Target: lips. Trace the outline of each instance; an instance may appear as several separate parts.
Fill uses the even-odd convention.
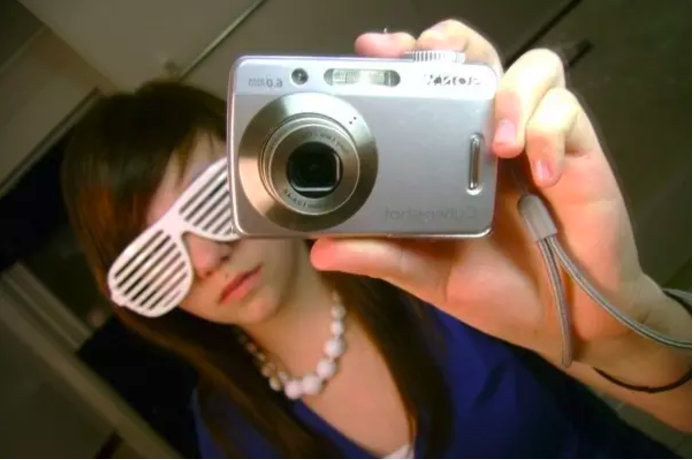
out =
[[[248,284],[251,284],[250,281],[260,271],[261,267],[260,265],[253,269],[242,273],[233,278],[223,289],[220,295],[219,300],[220,303],[224,303],[234,298],[241,298],[250,287]]]

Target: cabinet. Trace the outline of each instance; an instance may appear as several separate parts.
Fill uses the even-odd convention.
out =
[[[502,57],[515,54],[523,43],[534,35],[554,16],[572,2],[551,0],[531,0],[520,2],[513,0],[414,0],[355,0],[348,2],[333,0],[294,0],[288,1],[270,0],[237,29],[190,77],[190,81],[212,90],[220,95],[225,95],[229,68],[234,59],[241,54],[254,53],[345,54],[353,53],[353,41],[360,34],[367,31],[380,31],[386,28],[391,31],[406,31],[416,36],[425,28],[444,19],[455,18],[462,20],[483,33],[494,43]]]
[[[0,433],[0,454],[4,458],[92,458],[109,436],[111,431],[109,425],[97,417],[85,406],[75,402],[65,390],[60,379],[53,375],[39,359],[0,320],[0,335],[2,342],[0,349],[0,367],[4,376],[0,381],[0,406],[3,418]]]
[[[200,66],[192,79],[220,92],[226,86],[224,82],[233,58],[242,52],[340,54],[352,52],[352,40],[360,33],[371,30],[404,30],[416,35],[425,27],[448,17],[461,18],[491,38],[502,55],[512,54],[554,14],[570,2],[551,0],[529,0],[521,2],[513,0],[368,0],[233,0],[207,0],[194,2],[189,0],[103,0],[96,2],[77,0],[18,0],[119,89],[133,89],[145,81],[167,74],[171,69],[187,67],[234,22],[251,11],[247,18]]]
[[[506,59],[517,52],[521,46],[567,6],[576,1],[540,0],[483,0],[414,0],[417,9],[425,24],[432,24],[448,18],[458,19],[467,24],[478,31],[494,44],[502,60]]]
[[[650,0],[621,0],[599,1],[585,0],[542,38],[538,46],[557,47],[586,40],[593,46],[570,70],[568,83],[584,103],[598,128],[605,148],[624,192],[633,222],[642,263],[646,272],[661,282],[666,282],[691,256],[691,176],[692,166],[691,131],[691,2],[672,2],[656,7]]]
[[[184,69],[192,62],[238,19],[251,11],[246,20],[203,63],[195,78],[209,87],[222,91],[233,57],[242,52],[293,53],[352,53],[352,40],[360,33],[369,30],[408,30],[416,33],[423,27],[412,1],[400,1],[396,8],[391,0],[268,0],[262,3],[255,0],[207,0],[195,2],[188,0],[105,0],[97,2],[86,2],[79,0],[18,0],[28,9],[120,89],[133,89],[147,80],[165,75],[173,68]]]
[[[202,1],[180,0],[106,0],[94,1],[72,0],[19,0],[24,6],[49,27],[95,68],[102,73],[120,89],[132,89],[145,81],[166,74],[167,62],[184,68],[230,24],[252,4],[255,0],[206,0]]]
[[[525,0],[398,0],[266,0],[187,76],[188,81],[225,96],[230,65],[241,53],[351,54],[353,40],[360,32],[383,29],[411,31],[415,35],[428,25],[449,17],[462,19],[488,37],[506,59],[516,54],[524,43],[548,27],[548,22],[562,12],[566,13],[535,45],[555,48],[585,40],[594,47],[571,71],[570,83],[593,114],[624,191],[633,218],[645,268],[661,282],[669,278],[691,250],[691,140],[689,136],[691,85],[691,2],[671,2],[655,9],[649,0]],[[258,0],[209,0],[194,2],[187,0],[104,0],[92,3],[79,0],[19,0],[79,55],[121,89],[134,88],[149,79],[166,74],[167,63],[184,68],[224,32]],[[7,171],[13,169],[31,147],[18,123],[46,133],[49,127],[43,124],[58,104],[51,100],[40,118],[29,124],[22,114],[7,116],[7,130],[22,148],[9,148]],[[57,65],[68,53],[57,45],[43,45],[44,53],[53,56],[50,70],[27,62],[27,81],[34,79],[43,92],[49,88],[38,81],[51,74],[51,82],[58,82],[63,68]],[[69,83],[63,91],[50,90],[73,108],[84,95],[86,85]],[[23,92],[6,88],[6,111]],[[32,99],[44,93],[32,90]]]
[[[2,416],[0,435],[0,457],[101,458],[107,449],[101,450],[119,436],[126,440],[141,458],[174,458],[178,455],[101,379],[74,354],[68,339],[56,324],[36,314],[36,307],[46,306],[31,301],[24,286],[13,277],[9,270],[0,275],[0,365],[3,373],[0,382],[0,412]]]
[[[691,256],[691,44],[691,2],[675,2],[656,6],[649,0],[266,0],[186,76],[186,80],[225,97],[229,70],[234,59],[245,53],[351,54],[354,37],[365,31],[404,30],[416,35],[425,27],[447,18],[459,18],[484,34],[495,44],[503,60],[515,55],[528,40],[549,28],[535,45],[561,49],[586,40],[593,46],[570,70],[569,84],[589,108],[623,189],[632,216],[644,270],[663,283]],[[0,5],[0,195],[43,153],[90,99],[94,90],[130,89],[167,72],[168,64],[184,68],[251,8],[257,0],[9,0]],[[140,453],[168,452],[149,430],[140,427],[134,414],[115,403],[111,390],[76,363],[72,348],[62,349],[45,332],[59,327],[62,335],[71,336],[71,321],[57,321],[67,315],[48,313],[65,307],[47,308],[46,295],[32,293],[7,298],[9,275],[17,283],[17,266],[0,278],[0,339],[12,336],[16,343],[0,353],[0,367],[14,377],[0,381],[0,405],[14,422],[0,438],[1,454],[14,453],[39,456],[49,451],[77,457],[91,454],[113,427],[133,441]],[[23,261],[46,289],[59,297],[64,290],[54,288],[65,276],[85,283],[79,295],[91,296],[87,268],[80,268],[67,231],[46,243],[35,256]],[[21,369],[29,360],[26,345],[57,373],[54,379],[69,382],[75,396],[101,414],[80,414],[75,404],[37,374]],[[547,23],[573,4],[577,6],[550,28]],[[31,433],[40,433],[40,443],[25,447]],[[23,315],[45,327],[28,327]],[[20,4],[32,12],[39,20],[15,7]],[[158,412],[150,397],[145,402]],[[152,364],[133,368],[152,369]]]
[[[0,102],[0,193],[0,197],[20,178],[45,151],[50,139],[60,136],[61,127],[68,119],[79,114],[86,104],[95,88],[105,86],[103,79],[68,46],[17,2],[9,1],[0,5]]]
[[[411,0],[398,0],[397,9],[393,0],[353,0],[347,1],[325,0],[269,0],[252,15],[211,54],[188,78],[191,82],[209,89],[221,96],[226,95],[229,70],[235,58],[243,54],[300,54],[304,55],[353,54],[353,42],[359,34],[369,31],[380,31],[386,27],[391,31],[401,30],[416,34],[424,27]]]

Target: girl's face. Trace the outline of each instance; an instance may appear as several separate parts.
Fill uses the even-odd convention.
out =
[[[259,323],[272,317],[288,294],[296,276],[308,267],[308,249],[302,240],[277,240],[241,239],[226,244],[205,239],[195,235],[187,234],[184,239],[194,268],[195,280],[186,298],[181,302],[180,307],[192,314],[213,322],[246,326]],[[176,162],[172,161],[150,204],[147,220],[149,226],[166,212],[191,182],[217,159],[225,154],[225,144],[212,136],[199,136],[191,152],[189,164],[181,174]]]

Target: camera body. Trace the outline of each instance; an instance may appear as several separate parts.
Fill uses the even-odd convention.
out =
[[[486,152],[493,130],[493,102],[499,77],[489,65],[465,63],[463,53],[424,51],[393,59],[346,57],[248,56],[240,58],[233,66],[229,80],[228,149],[233,228],[239,236],[259,238],[349,236],[446,237],[479,237],[489,233],[493,217],[497,177],[497,160]]]

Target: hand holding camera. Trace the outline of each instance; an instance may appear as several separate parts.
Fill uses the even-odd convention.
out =
[[[311,257],[317,269],[348,272],[381,278],[408,291],[478,329],[537,352],[556,362],[561,334],[542,257],[525,228],[516,206],[522,193],[508,172],[509,161],[522,164],[534,186],[551,206],[563,246],[604,293],[634,319],[650,318],[674,336],[687,337],[688,315],[641,270],[624,201],[591,122],[575,96],[566,88],[562,61],[548,50],[533,50],[524,55],[501,76],[499,57],[489,42],[459,21],[445,21],[424,32],[417,40],[407,34],[365,34],[356,41],[356,49],[366,59],[253,58],[239,62],[232,85],[231,164],[235,230],[245,236],[309,236],[317,239]],[[587,366],[599,367],[626,378],[633,377],[632,358],[666,363],[656,383],[669,383],[684,372],[681,357],[638,336],[608,314],[586,293],[572,285],[567,298],[576,345],[571,371],[585,379]],[[458,238],[485,235],[492,229],[488,238]]]

